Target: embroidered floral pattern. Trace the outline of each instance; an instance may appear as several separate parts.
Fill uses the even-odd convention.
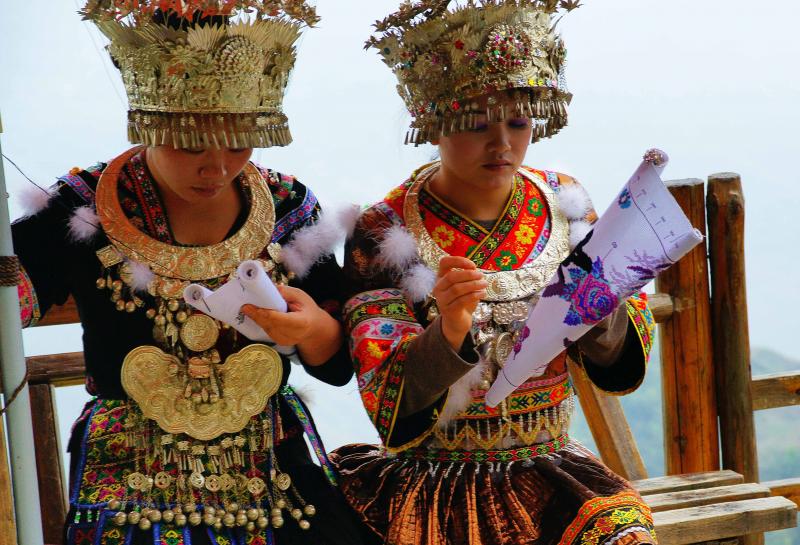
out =
[[[565,373],[552,380],[544,381],[532,381],[519,386],[506,400],[506,411],[509,416],[527,414],[558,406],[574,394],[574,388],[569,375]],[[489,408],[484,401],[485,391],[475,389],[472,393],[472,400],[460,418],[470,419],[492,417],[499,417],[503,415],[501,407]]]
[[[544,213],[545,207],[541,199],[537,197],[529,199],[527,207],[527,212],[535,217],[539,217]]]
[[[446,249],[450,246],[452,246],[455,239],[455,235],[453,231],[444,226],[437,226],[431,234],[432,238],[441,248]]]
[[[522,225],[519,230],[515,233],[516,241],[521,244],[528,245],[532,244],[534,242],[536,235],[535,231],[528,225]]]
[[[606,497],[596,497],[586,502],[581,508],[573,521],[562,536],[559,545],[601,545],[614,542],[624,536],[636,535],[632,543],[656,545],[656,534],[650,510],[638,496],[628,492]]]
[[[490,270],[506,270],[517,268],[535,259],[544,249],[550,237],[550,219],[543,196],[535,184],[518,175],[515,179],[515,185],[504,212],[492,230],[488,231],[461,215],[423,188],[420,192],[419,201],[420,214],[427,229],[434,241],[451,255],[462,255],[470,258],[480,267]],[[391,215],[403,221],[405,196],[417,173],[412,178],[390,192],[380,205],[392,211]],[[544,181],[551,183],[549,173],[527,169]]]
[[[618,298],[611,289],[609,281],[605,278],[602,261],[599,257],[593,262],[591,272],[576,266],[570,266],[567,270],[571,281],[562,283],[548,290],[543,296],[558,296],[571,304],[563,323],[570,325],[591,324],[597,323],[612,312],[619,304]]]
[[[516,255],[509,251],[500,251],[500,255],[495,259],[495,263],[498,269],[503,270],[512,270],[519,261]]]
[[[37,296],[31,280],[24,268],[20,264],[20,274],[18,286],[18,293],[20,308],[20,316],[23,327],[31,327],[36,325],[41,318],[41,313]]]
[[[422,325],[418,324],[401,291],[392,289],[371,291],[360,294],[348,301],[345,306],[345,326],[350,339],[350,349],[355,368],[362,401],[382,440],[387,444],[392,433],[398,410],[403,381],[403,370],[407,350],[412,340],[423,331]]]

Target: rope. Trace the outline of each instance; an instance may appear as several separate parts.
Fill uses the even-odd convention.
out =
[[[17,256],[0,256],[0,287],[8,287],[17,286],[19,282],[20,265]]]
[[[14,391],[8,399],[8,400],[0,410],[0,417],[2,417],[7,411],[10,406],[15,400],[21,391],[24,389],[28,382],[29,378],[29,372],[26,367],[25,374],[21,382]]]

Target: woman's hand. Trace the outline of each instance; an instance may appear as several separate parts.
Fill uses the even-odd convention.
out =
[[[439,264],[438,279],[432,293],[437,303],[442,325],[442,331],[445,338],[455,351],[459,351],[472,326],[472,315],[481,299],[485,297],[488,284],[475,264],[467,258],[454,256],[448,256],[441,259]]]
[[[277,289],[287,303],[288,308],[286,313],[260,308],[253,305],[244,305],[241,310],[261,327],[276,344],[286,346],[296,346],[304,362],[309,365],[321,365],[330,359],[339,349],[343,341],[341,324],[318,306],[310,296],[300,289],[279,285]]]

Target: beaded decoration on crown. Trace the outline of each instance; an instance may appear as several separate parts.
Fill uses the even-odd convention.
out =
[[[434,141],[437,137],[474,128],[476,113],[485,114],[491,122],[513,116],[528,117],[534,119],[532,141],[551,136],[567,124],[567,106],[571,99],[563,74],[566,52],[563,42],[555,32],[554,15],[561,10],[570,11],[580,6],[580,0],[469,0],[465,3],[448,0],[426,0],[418,2],[405,1],[398,11],[375,25],[377,32],[365,45],[376,49],[398,78],[398,90],[413,118],[405,143],[416,144]],[[489,94],[488,106],[480,108],[476,99]],[[512,100],[496,100],[497,92],[508,92]]]
[[[291,142],[287,118],[282,109],[283,96],[296,56],[295,44],[304,26],[313,26],[318,20],[315,10],[302,0],[89,0],[81,12],[84,18],[93,21],[110,41],[108,50],[121,73],[129,100],[128,133],[130,142],[148,145],[170,145],[177,148],[231,147],[235,148],[283,146]]]

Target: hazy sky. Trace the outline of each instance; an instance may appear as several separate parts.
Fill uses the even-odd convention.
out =
[[[668,179],[703,177],[722,170],[741,173],[747,202],[747,283],[752,344],[793,355],[800,295],[792,281],[800,261],[794,252],[800,196],[796,163],[800,155],[800,78],[797,74],[799,3],[791,0],[775,0],[767,6],[743,0],[634,0],[586,0],[585,6],[566,17],[560,27],[569,48],[568,82],[574,95],[569,126],[553,139],[530,147],[526,163],[535,167],[561,170],[578,178],[589,190],[599,211],[603,211],[650,146],[666,150],[673,160],[664,175]],[[323,203],[376,201],[432,154],[433,147],[412,148],[401,145],[407,121],[392,75],[375,54],[361,49],[372,23],[397,7],[398,0],[319,0],[320,27],[305,34],[285,105],[295,140],[289,148],[261,150],[254,156],[269,167],[294,174],[313,189]],[[0,112],[3,118],[2,150],[40,184],[47,185],[73,166],[85,166],[111,158],[129,147],[125,139],[125,99],[118,75],[102,51],[100,33],[77,17],[78,0],[30,0],[23,3],[0,0]],[[329,444],[374,438],[349,386],[341,409],[354,419],[331,412],[324,423]],[[44,331],[26,337],[29,354],[80,349],[78,329],[74,327],[44,339]],[[79,412],[77,397],[66,391],[60,411],[66,421]],[[5,168],[11,197],[26,184],[7,162]],[[319,398],[328,403],[328,395],[318,386]]]

